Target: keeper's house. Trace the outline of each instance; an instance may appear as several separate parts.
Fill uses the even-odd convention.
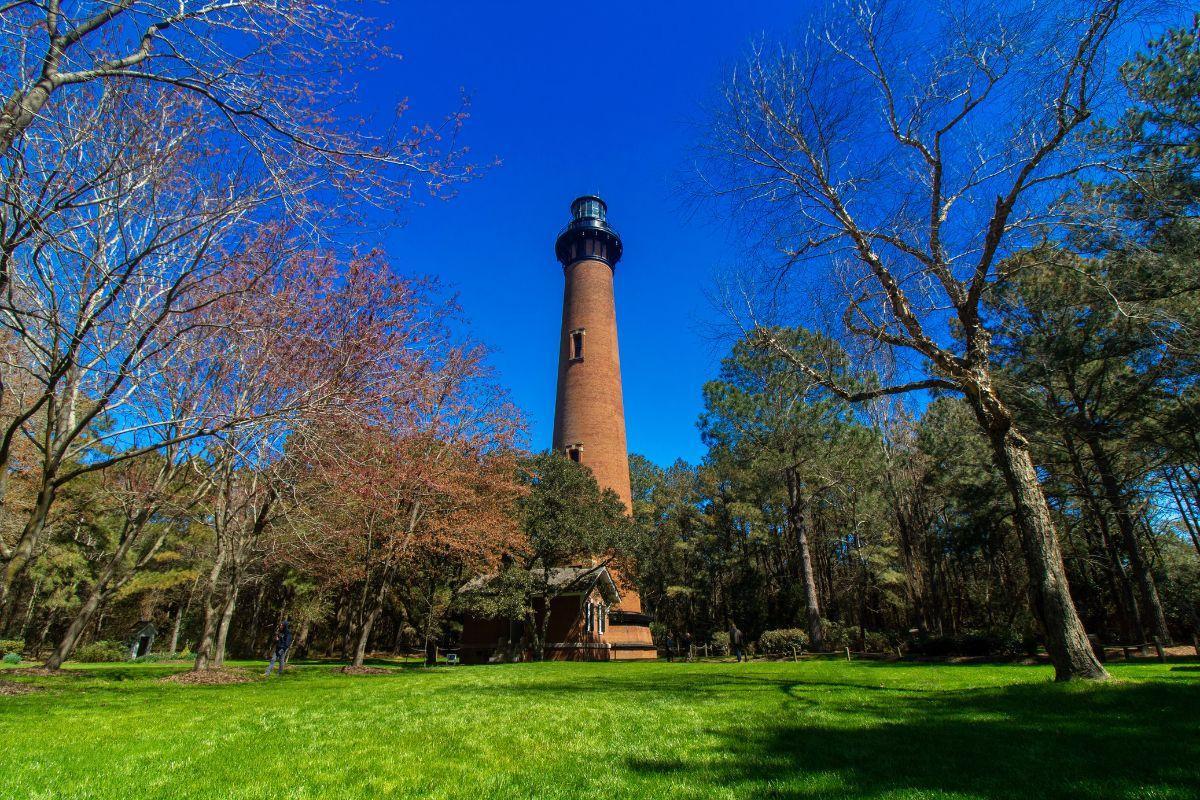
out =
[[[601,661],[655,658],[656,652],[649,634],[648,619],[644,614],[617,610],[622,598],[612,574],[606,566],[557,568],[551,572],[550,583],[556,593],[550,603],[550,618],[547,633],[546,659],[558,660]],[[459,655],[464,663],[489,663],[536,659],[530,634],[522,620],[469,618],[464,623]],[[544,603],[534,602],[537,624],[541,625]],[[471,589],[482,589],[490,578],[484,577],[472,581]]]

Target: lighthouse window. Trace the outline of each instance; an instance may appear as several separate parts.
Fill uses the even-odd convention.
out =
[[[581,463],[582,453],[582,446],[578,444],[566,447],[566,452],[569,458],[576,463]]]
[[[573,360],[583,360],[584,335],[585,329],[578,329],[571,332],[571,343],[570,341],[571,353],[570,358]]]

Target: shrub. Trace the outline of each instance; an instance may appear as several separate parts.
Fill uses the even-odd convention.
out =
[[[712,651],[714,655],[723,656],[730,655],[729,636],[727,632],[722,631],[713,634],[712,639]]]
[[[21,660],[21,654],[17,652],[8,652],[0,659],[0,663],[11,665],[19,664]]]
[[[866,631],[864,635],[863,649],[867,652],[872,653],[892,653],[895,649],[891,637],[881,632],[875,631]]]
[[[822,620],[825,648],[833,650],[840,650],[852,645],[852,640],[857,638],[853,629],[836,622],[826,620]]]
[[[789,628],[765,631],[758,640],[758,647],[761,653],[790,655],[794,650],[803,650],[809,647],[810,642],[808,634],[802,629],[796,628]]]
[[[15,654],[21,654],[24,650],[24,641],[20,639],[0,639],[0,655]]]
[[[664,646],[670,636],[669,630],[665,624],[657,621],[652,621],[649,625],[654,643],[660,646]]]
[[[128,660],[128,648],[121,642],[101,640],[83,646],[77,649],[74,660],[84,663],[96,663],[122,661]]]

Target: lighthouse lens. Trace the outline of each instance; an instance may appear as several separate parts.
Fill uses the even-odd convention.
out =
[[[591,219],[604,220],[604,204],[599,199],[593,198],[582,198],[576,203],[575,210],[575,215],[576,219]]]

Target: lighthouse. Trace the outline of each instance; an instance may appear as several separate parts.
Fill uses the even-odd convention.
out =
[[[606,203],[597,195],[584,195],[571,203],[571,220],[556,238],[555,254],[565,273],[553,441],[553,447],[592,471],[601,489],[612,489],[632,514],[629,464],[626,437],[614,288],[615,271],[624,251],[621,238],[608,221]],[[610,659],[640,659],[656,657],[646,616],[634,587],[620,575],[621,553],[616,553],[608,570],[621,595],[617,604],[607,611],[603,639]]]
[[[607,204],[594,194],[577,198],[571,205],[571,219],[555,240],[555,253],[565,275],[562,316],[558,349],[558,375],[552,447],[592,471],[601,489],[612,489],[631,514],[632,508],[614,294],[614,272],[623,252],[621,239],[607,221]],[[545,647],[548,658],[566,660],[622,660],[657,658],[649,624],[634,586],[622,575],[626,554],[616,552],[591,561],[555,568],[551,577],[561,590],[548,603],[536,599],[537,615],[549,614]],[[468,615],[463,622],[460,655],[465,664],[533,657],[524,621]],[[495,576],[481,576],[468,585],[484,590]]]
[[[632,511],[614,292],[614,274],[623,252],[621,238],[607,222],[607,205],[597,196],[589,195],[577,198],[571,205],[572,218],[556,239],[555,253],[564,270],[564,293],[559,352],[553,447],[591,470],[601,488],[613,489],[628,509]]]

